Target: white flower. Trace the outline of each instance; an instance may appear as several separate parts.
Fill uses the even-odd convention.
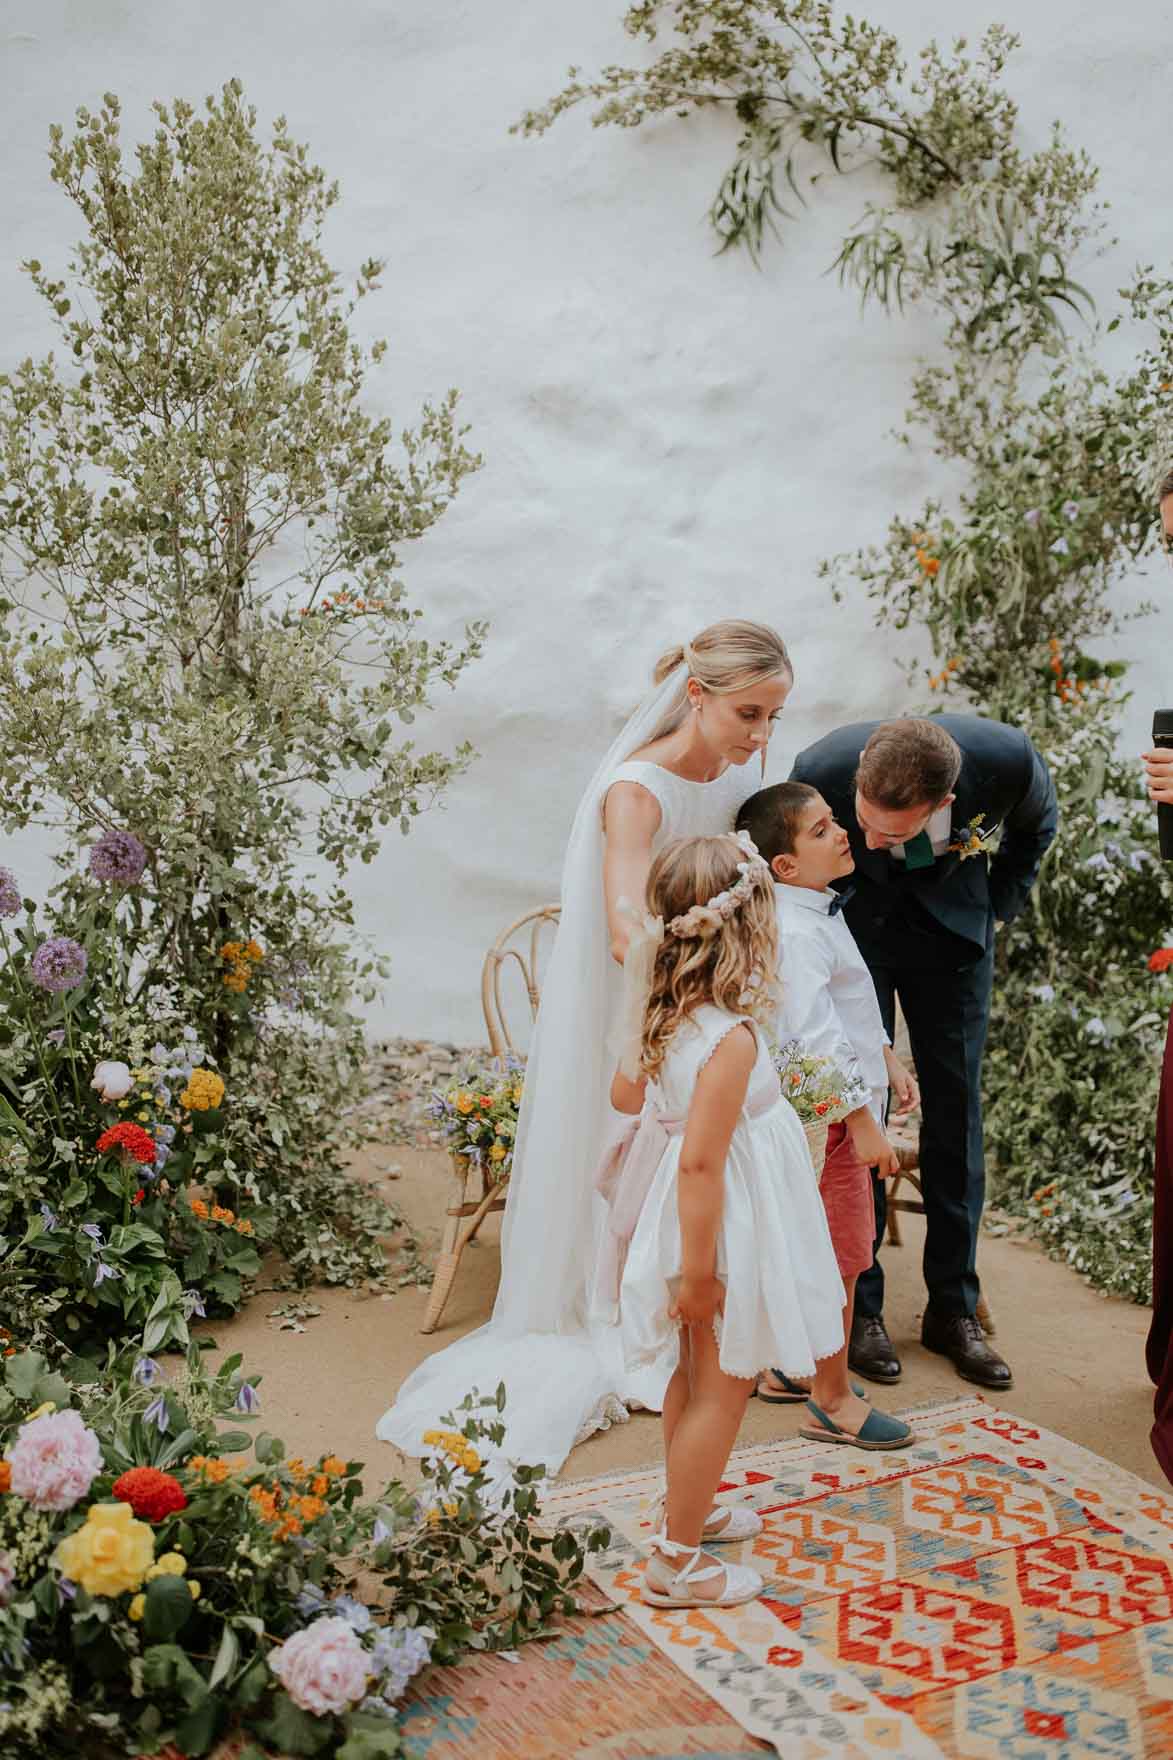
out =
[[[1094,1038],[1101,1038],[1105,1036],[1107,1030],[1104,1021],[1097,1016],[1089,1019],[1084,1028],[1085,1034]]]
[[[1053,1001],[1055,996],[1055,989],[1050,983],[1044,983],[1039,985],[1032,987],[1030,993],[1045,1004]]]
[[[119,1101],[132,1091],[135,1084],[128,1065],[119,1061],[101,1061],[95,1068],[90,1086],[99,1092],[103,1102],[109,1103]]]

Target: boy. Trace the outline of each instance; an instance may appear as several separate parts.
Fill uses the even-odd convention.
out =
[[[830,885],[855,869],[849,841],[817,789],[789,781],[760,791],[742,806],[736,827],[747,830],[774,874],[779,915],[783,997],[779,1021],[780,1037],[801,1039],[810,1054],[831,1057],[840,1070],[871,1091],[871,1100],[831,1127],[819,1185],[847,1298],[844,1313],[844,1347],[834,1357],[820,1360],[807,1404],[817,1423],[802,1429],[802,1435],[875,1450],[905,1447],[914,1439],[909,1425],[871,1408],[849,1382],[847,1366],[855,1280],[872,1262],[874,1214],[870,1168],[890,1178],[900,1165],[881,1123],[890,1086],[900,1112],[911,1110],[919,1100],[915,1081],[892,1051],[881,1017],[872,979],[841,914],[842,901]],[[802,1396],[805,1390],[772,1369],[758,1382],[758,1396],[777,1404]]]

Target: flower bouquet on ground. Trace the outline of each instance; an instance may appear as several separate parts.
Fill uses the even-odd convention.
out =
[[[257,1418],[260,1396],[234,1356],[209,1374],[195,1345],[173,1379],[137,1350],[115,1354],[87,1382],[71,1382],[31,1351],[3,1358],[0,1393],[0,1650],[5,1664],[0,1709],[0,1754],[19,1760],[84,1753],[93,1760],[171,1752],[207,1755],[222,1738],[246,1731],[272,1752],[377,1760],[403,1753],[396,1705],[411,1677],[433,1659],[450,1663],[472,1650],[511,1649],[577,1607],[572,1586],[606,1531],[541,1533],[534,1520],[543,1468],[516,1468],[501,1456],[503,1388],[493,1401],[466,1400],[453,1429],[432,1436],[419,1489],[391,1483],[374,1503],[364,1502],[359,1464],[326,1454],[315,1463],[288,1457],[280,1439],[240,1428]]]
[[[849,1076],[830,1058],[811,1054],[802,1039],[792,1039],[775,1048],[773,1058],[783,1094],[797,1113],[806,1133],[816,1171],[821,1171],[827,1135],[831,1125],[842,1120],[870,1100],[869,1089],[857,1078]]]
[[[511,1053],[469,1071],[460,1081],[435,1094],[427,1107],[428,1116],[435,1121],[450,1153],[483,1173],[487,1183],[496,1184],[507,1178],[511,1168],[524,1080],[524,1060]]]

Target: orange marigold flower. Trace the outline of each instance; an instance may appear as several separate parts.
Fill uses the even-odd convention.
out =
[[[11,1468],[9,1462],[5,1459],[0,1459],[0,1494],[8,1493],[11,1488]]]
[[[298,1509],[301,1517],[307,1524],[311,1524],[322,1516],[326,1511],[328,1506],[322,1498],[311,1496],[302,1496],[298,1501]]]
[[[346,1463],[337,1456],[329,1455],[320,1462],[322,1473],[334,1477],[345,1475]]]
[[[1159,949],[1153,952],[1148,961],[1149,970],[1155,974],[1159,974],[1173,968],[1173,947]]]
[[[311,1490],[316,1497],[325,1497],[328,1493],[330,1486],[330,1478],[324,1474],[317,1474],[311,1482]]]
[[[193,1198],[189,1200],[192,1213],[200,1220],[205,1222],[209,1217],[209,1209],[207,1204],[202,1200],[197,1198]]]
[[[300,1484],[307,1476],[308,1471],[301,1457],[291,1457],[286,1464],[286,1469],[296,1485]]]
[[[211,1459],[206,1462],[203,1471],[203,1475],[206,1481],[211,1484],[222,1484],[228,1479],[231,1470],[227,1462],[221,1459]]]
[[[230,1209],[217,1205],[213,1205],[211,1212],[212,1219],[216,1222],[231,1225],[235,1220],[234,1212]]]
[[[237,1221],[235,1225],[236,1231],[244,1235],[251,1235],[253,1232],[253,1224],[248,1218],[242,1218]]]
[[[287,1515],[276,1530],[274,1538],[279,1543],[291,1537],[302,1534],[302,1525],[298,1518],[292,1515]]]
[[[923,549],[918,549],[916,553],[917,561],[923,572],[931,578],[938,574],[941,565],[940,559]]]

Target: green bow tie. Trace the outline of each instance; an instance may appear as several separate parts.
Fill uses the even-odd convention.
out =
[[[920,869],[932,866],[935,860],[931,840],[926,830],[922,830],[904,843],[905,866],[909,870]]]

